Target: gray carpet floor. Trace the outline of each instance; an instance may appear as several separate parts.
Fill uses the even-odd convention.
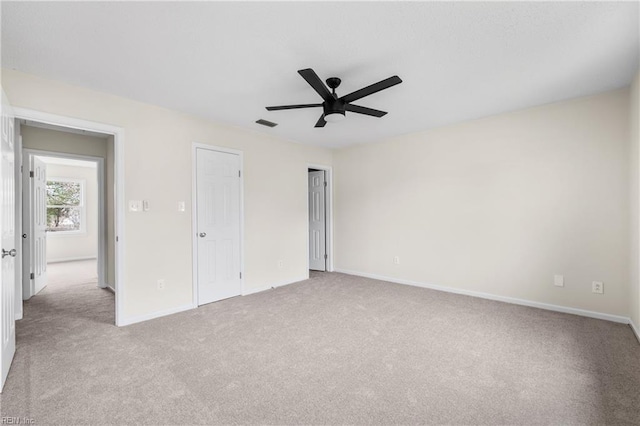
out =
[[[117,329],[114,324],[113,294],[90,285],[75,285],[45,290],[25,304],[25,319],[18,323],[18,351],[0,401],[2,416],[26,417],[38,424],[557,424],[640,424],[640,346],[628,326],[614,323],[338,274],[316,273],[307,281],[248,296],[230,299],[171,316]]]
[[[50,263],[47,264],[47,283],[49,288],[54,290],[69,286],[74,286],[78,284],[91,284],[96,285],[97,281],[97,259]]]

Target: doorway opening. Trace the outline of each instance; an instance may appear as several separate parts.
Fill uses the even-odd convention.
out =
[[[308,183],[308,269],[311,271],[333,271],[332,228],[332,171],[331,167],[316,165],[308,165],[307,171]]]
[[[76,155],[72,156],[24,148],[23,158],[23,300],[28,300],[50,284],[55,288],[80,284],[94,284],[103,288],[107,287],[105,278],[104,221],[104,158]],[[32,138],[37,136],[27,132]]]
[[[23,196],[23,136],[21,132],[23,125],[38,128],[61,131],[70,134],[89,135],[98,133],[108,139],[106,156],[105,181],[114,183],[106,185],[106,211],[112,213],[108,220],[107,239],[109,257],[107,270],[112,272],[111,280],[115,289],[115,302],[112,296],[109,312],[105,312],[105,322],[122,326],[135,322],[130,318],[126,318],[123,311],[124,263],[123,251],[124,241],[124,130],[120,127],[42,112],[29,109],[12,107],[3,91],[0,111],[1,127],[1,181],[3,190],[1,194],[2,220],[0,224],[3,265],[0,272],[0,338],[0,393],[4,384],[16,350],[16,321],[22,319],[24,314],[23,293],[23,238],[22,202]],[[86,148],[87,144],[64,143],[59,148],[57,154],[69,153],[81,146]],[[34,306],[33,312],[40,314],[45,322],[51,312],[58,312],[59,303],[48,304],[52,311],[41,310]],[[78,311],[89,312],[95,317],[95,308],[75,302]],[[45,146],[31,146],[30,149],[57,151],[46,141]],[[62,297],[63,301],[70,302],[69,297]],[[104,295],[111,296],[108,291],[102,291]]]
[[[116,322],[114,296],[108,297],[97,292],[96,287],[116,292],[115,231],[115,183],[114,140],[113,135],[69,128],[27,120],[19,120],[19,131],[21,147],[21,175],[22,213],[22,300],[28,300],[34,296],[64,292],[69,298],[94,296],[109,305],[114,314],[111,321]]]

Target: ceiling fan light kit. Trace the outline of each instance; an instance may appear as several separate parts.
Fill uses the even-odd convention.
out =
[[[309,68],[297,71],[307,82],[322,98],[323,102],[319,104],[305,104],[265,107],[269,111],[321,107],[323,108],[323,113],[314,127],[324,127],[327,122],[338,122],[346,119],[346,111],[377,117],[381,117],[387,114],[386,112],[352,104],[352,102],[403,82],[398,76],[393,76],[341,97],[338,97],[335,90],[341,84],[341,79],[336,77],[331,77],[326,80],[326,86],[318,76],[312,69]]]
[[[329,122],[333,123],[343,121],[346,117],[345,112],[332,112],[328,113],[325,113],[325,114],[324,118],[326,122]]]

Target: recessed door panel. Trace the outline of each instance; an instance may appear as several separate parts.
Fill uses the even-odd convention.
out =
[[[32,258],[31,264],[33,269],[33,294],[40,292],[47,284],[46,244],[47,214],[46,181],[46,164],[37,157],[31,155],[31,171],[33,171],[33,176],[30,180],[31,192],[33,211],[31,239],[33,244],[31,252]]]

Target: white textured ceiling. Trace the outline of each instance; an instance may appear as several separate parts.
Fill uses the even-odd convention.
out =
[[[366,142],[498,113],[624,87],[630,82],[639,62],[639,2],[473,3],[370,2],[344,3],[283,2],[279,3],[138,2],[74,3],[2,3],[2,66],[190,113],[217,121],[253,129],[299,142],[334,147]],[[297,103],[316,103],[322,100],[295,71],[311,66],[323,80],[334,75],[344,80],[337,94],[342,95],[396,74],[405,82],[356,102],[360,105],[388,111],[387,117],[376,118],[347,113],[347,120],[314,129],[322,109],[267,112],[264,106]],[[278,123],[272,130],[253,123],[260,117]]]

